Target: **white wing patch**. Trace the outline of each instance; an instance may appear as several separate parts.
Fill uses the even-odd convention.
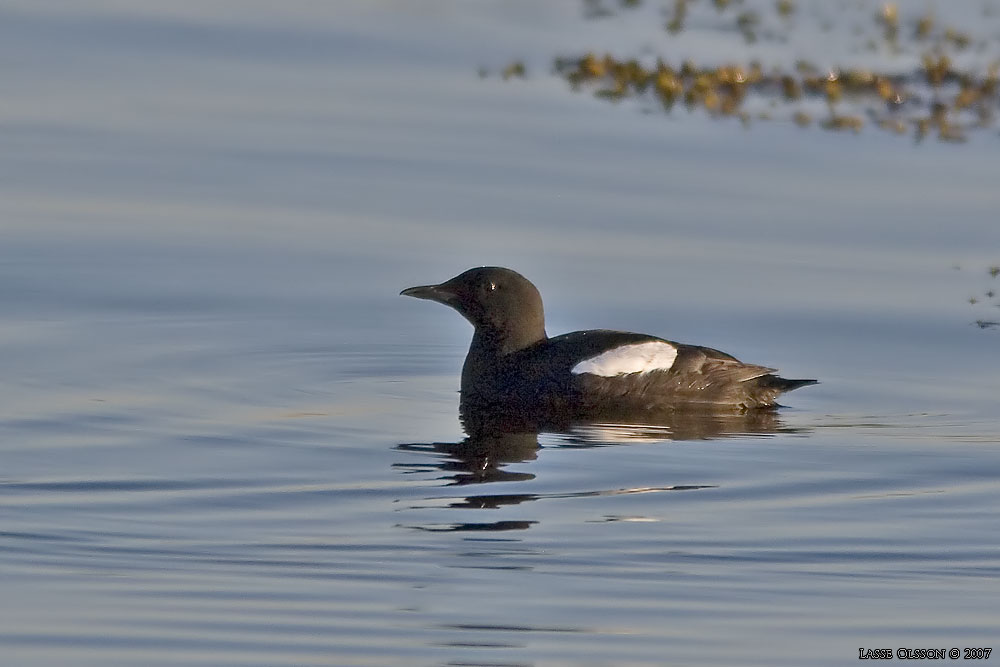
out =
[[[669,343],[658,341],[619,346],[578,363],[570,370],[574,375],[587,373],[607,377],[633,373],[642,373],[658,370],[670,370],[677,356],[677,349]]]

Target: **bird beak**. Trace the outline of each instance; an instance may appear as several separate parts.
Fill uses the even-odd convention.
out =
[[[401,291],[400,295],[429,300],[438,302],[447,305],[452,305],[457,298],[457,294],[453,291],[445,284],[439,285],[431,285],[411,287]]]

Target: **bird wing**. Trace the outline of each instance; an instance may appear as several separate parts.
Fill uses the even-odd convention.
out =
[[[678,356],[670,372],[676,379],[680,387],[693,390],[706,389],[713,386],[730,385],[741,383],[773,373],[776,369],[742,362],[728,354],[711,348],[680,344],[678,348]]]

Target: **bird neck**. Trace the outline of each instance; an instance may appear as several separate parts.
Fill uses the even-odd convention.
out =
[[[491,384],[497,379],[492,376],[501,371],[502,361],[506,356],[526,348],[547,338],[543,327],[539,330],[522,329],[518,331],[501,331],[493,329],[477,328],[467,355],[463,369],[463,387],[480,386],[484,383]]]
[[[470,350],[470,355],[474,354],[485,359],[492,358],[498,358],[525,348],[547,339],[543,323],[538,323],[537,326],[522,326],[511,329],[476,328]]]
[[[547,339],[543,326],[538,330],[531,331],[522,329],[517,336],[509,332],[502,335],[497,331],[477,329],[462,369],[461,384],[462,405],[467,408],[489,404],[505,391],[504,387],[517,378],[509,374],[510,368],[505,362],[510,355]]]

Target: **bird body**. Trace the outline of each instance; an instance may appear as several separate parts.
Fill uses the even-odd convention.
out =
[[[550,338],[545,334],[543,305],[537,289],[519,273],[500,267],[473,268],[439,285],[412,287],[400,294],[437,301],[455,309],[472,323],[476,330],[462,371],[461,398],[462,412],[487,411],[590,417],[598,415],[722,408],[741,410],[775,407],[779,394],[817,381],[813,380],[788,380],[775,375],[775,369],[744,363],[716,349],[675,342],[649,335],[609,330],[578,331]]]

